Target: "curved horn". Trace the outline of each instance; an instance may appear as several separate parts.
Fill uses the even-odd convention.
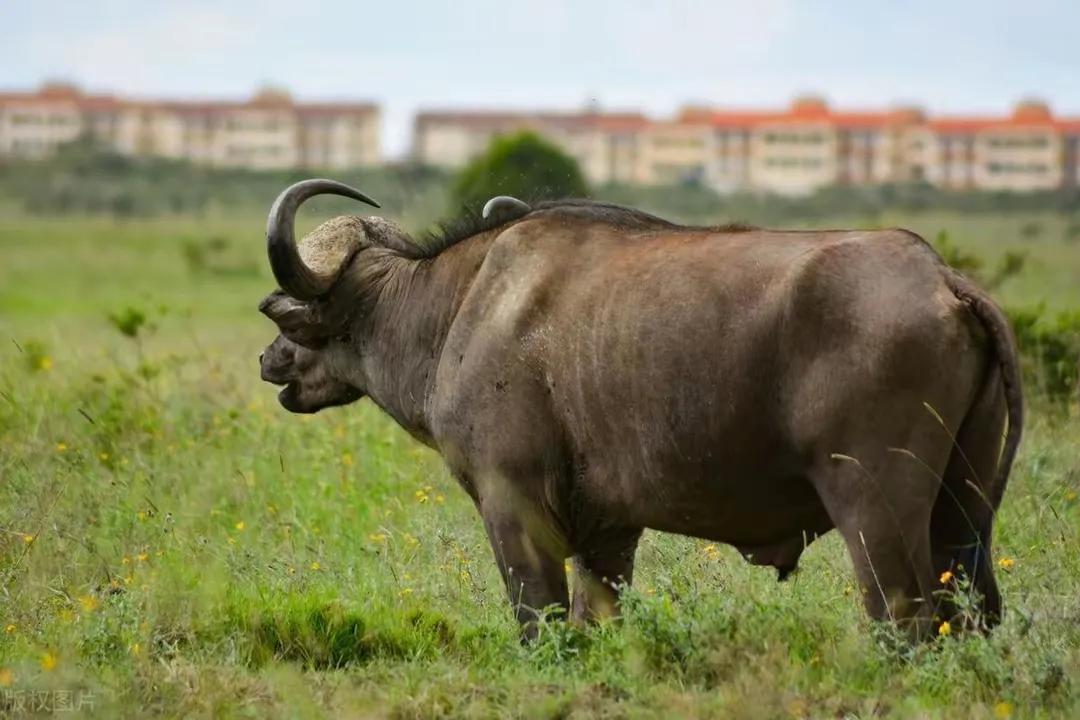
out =
[[[333,194],[348,197],[378,207],[378,203],[366,195],[344,184],[329,179],[310,179],[296,183],[285,190],[278,196],[270,210],[267,223],[267,250],[272,272],[282,290],[297,300],[311,300],[319,297],[329,290],[334,278],[315,272],[303,262],[296,245],[294,233],[294,220],[297,209],[306,200],[318,194]]]
[[[486,219],[494,215],[497,221],[503,222],[523,216],[531,212],[530,206],[524,202],[516,198],[509,196],[494,196],[484,206],[482,212],[482,218]]]

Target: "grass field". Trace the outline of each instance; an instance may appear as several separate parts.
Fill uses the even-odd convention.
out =
[[[624,621],[585,630],[550,622],[535,645],[522,648],[478,517],[432,451],[421,448],[367,402],[303,419],[277,407],[274,389],[258,381],[257,354],[275,332],[254,307],[272,285],[263,261],[260,217],[128,222],[24,219],[9,212],[0,224],[0,716],[44,700],[53,711],[69,701],[98,716],[309,717],[861,717],[1022,718],[1080,715],[1080,420],[1033,404],[1027,435],[996,529],[996,561],[1008,615],[991,637],[942,636],[925,647],[897,646],[865,619],[842,544],[833,534],[810,547],[794,580],[779,585],[772,570],[748,566],[732,548],[648,532],[641,546],[636,586],[627,596]],[[1027,269],[999,290],[1009,304],[1080,308],[1080,245],[1066,243],[1056,218],[925,216],[876,218],[876,223],[907,225],[929,236],[946,227],[957,243],[992,260],[1011,248],[1029,252]],[[1039,236],[1021,239],[1021,228],[1036,219]]]

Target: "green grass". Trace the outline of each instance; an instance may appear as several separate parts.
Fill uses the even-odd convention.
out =
[[[648,532],[639,551],[639,572],[622,622],[584,630],[551,622],[533,647],[521,647],[476,511],[432,452],[419,446],[368,403],[303,419],[277,408],[274,389],[258,382],[256,356],[274,331],[254,306],[272,285],[262,260],[260,218],[140,221],[32,220],[0,219],[0,689],[0,702],[31,690],[92,691],[97,715],[268,717],[631,717],[658,716],[783,717],[1077,717],[1080,707],[1080,421],[1036,406],[996,530],[996,556],[1014,563],[999,575],[1007,608],[1005,623],[991,637],[944,637],[924,648],[899,647],[865,620],[842,544],[832,535],[810,547],[794,580],[778,585],[771,570],[746,565],[732,549]],[[1012,233],[1031,218],[877,218],[873,224],[906,224],[930,236],[947,227],[957,244],[990,258],[1019,247],[1031,252],[1028,269],[1000,289],[1009,303],[1079,308],[1080,247],[1055,236],[1050,216],[1040,238],[1023,240]],[[133,308],[147,317],[135,340],[124,336],[107,318]],[[184,243],[222,237],[198,264],[185,259]]]

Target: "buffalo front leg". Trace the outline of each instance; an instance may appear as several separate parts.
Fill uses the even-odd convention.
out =
[[[524,639],[534,639],[538,631],[538,621],[544,613],[552,611],[565,617],[568,610],[568,590],[564,562],[567,546],[561,535],[543,515],[529,506],[509,508],[500,503],[484,503],[481,508],[487,533],[517,619],[521,625]]]
[[[632,583],[635,553],[642,529],[629,529],[607,534],[603,539],[589,543],[588,548],[573,556],[573,592],[571,606],[572,617],[575,622],[593,621],[618,615],[618,592],[621,587]]]

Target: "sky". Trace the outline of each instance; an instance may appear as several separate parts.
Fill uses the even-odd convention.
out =
[[[610,110],[640,110],[662,118],[686,103],[755,108],[784,106],[797,94],[818,93],[834,105],[854,109],[916,103],[935,113],[1006,112],[1018,99],[1033,96],[1047,100],[1056,112],[1080,116],[1080,2],[1074,0],[691,0],[592,2],[585,0],[444,0],[440,2],[347,0],[39,0],[20,2],[0,0],[0,91],[33,89],[45,78],[72,80],[88,90],[147,98],[243,98],[262,85],[285,86],[300,100],[372,100],[382,105],[384,150],[394,157],[407,152],[414,112],[434,108],[542,108],[574,110],[591,103]]]

